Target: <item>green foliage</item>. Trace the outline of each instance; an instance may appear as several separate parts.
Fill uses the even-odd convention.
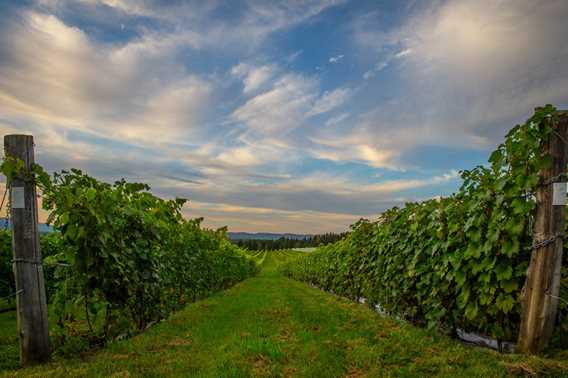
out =
[[[541,146],[551,132],[550,123],[556,121],[556,109],[549,105],[538,109],[525,124],[516,126],[507,134],[506,141],[491,154],[489,167],[480,166],[460,174],[464,182],[458,192],[447,198],[435,199],[419,203],[408,203],[402,208],[393,208],[383,213],[377,222],[362,220],[351,227],[352,231],[344,240],[321,248],[310,256],[287,266],[285,272],[294,278],[310,282],[323,288],[351,298],[366,297],[371,305],[379,304],[385,311],[431,327],[441,325],[489,334],[498,339],[513,339],[517,333],[520,321],[520,296],[531,252],[527,248],[532,244],[531,225],[535,206],[534,193],[540,180],[537,170],[552,163],[550,157],[543,154]]]
[[[111,184],[101,182],[75,169],[54,174],[52,178],[38,166],[33,166],[34,177],[42,192],[44,209],[49,211],[49,221],[59,232],[42,237],[42,248],[46,273],[46,285],[52,309],[57,314],[59,329],[56,333],[61,344],[85,344],[69,336],[79,336],[97,342],[138,331],[163,318],[189,301],[228,287],[256,273],[257,265],[239,249],[228,241],[225,228],[215,231],[200,228],[201,219],[187,221],[182,217],[181,208],[186,201],[182,199],[164,200],[151,194],[147,185],[122,180]],[[19,174],[7,160],[3,165],[6,175]]]
[[[110,377],[114,376],[151,377],[387,377],[509,377],[513,376],[568,377],[568,362],[565,353],[559,352],[546,358],[498,353],[482,348],[475,348],[414,326],[378,315],[365,307],[340,297],[330,295],[284,277],[275,270],[282,262],[305,256],[304,252],[271,251],[263,252],[264,264],[261,273],[237,286],[185,307],[166,321],[137,336],[116,342],[86,355],[78,356],[75,352],[87,346],[74,342],[66,346],[65,352],[75,354],[75,358],[55,358],[52,363],[18,369],[17,337],[14,317],[7,318],[0,313],[0,377]],[[8,341],[16,347],[9,350]]]
[[[279,250],[252,251],[248,251],[249,257],[265,272],[274,272],[282,265],[301,257],[306,253],[292,250],[284,249]]]
[[[281,237],[278,239],[273,240],[269,239],[248,239],[234,240],[234,243],[241,247],[251,250],[276,250],[302,248],[315,247],[332,243],[342,239],[345,235],[345,233],[327,233],[323,234],[308,235],[302,238],[297,238]]]
[[[8,231],[2,230],[0,232],[0,298],[7,298],[11,294],[15,292],[15,285],[11,262],[12,258],[11,237]]]
[[[15,298],[12,294],[16,292],[12,263],[11,231],[8,229],[0,229],[0,298],[7,298],[8,303],[15,302]],[[48,257],[57,253],[60,248],[61,240],[59,233],[53,233],[40,236],[40,249],[44,259]],[[44,263],[45,285],[48,299],[54,295],[56,283],[54,275],[55,271],[55,267]]]

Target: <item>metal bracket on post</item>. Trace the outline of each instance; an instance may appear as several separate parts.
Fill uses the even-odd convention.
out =
[[[567,183],[565,182],[554,182],[553,185],[553,196],[552,205],[555,206],[565,206],[566,204],[567,190]]]

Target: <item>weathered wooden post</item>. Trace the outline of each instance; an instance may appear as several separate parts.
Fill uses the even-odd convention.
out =
[[[523,311],[518,343],[518,350],[525,353],[539,353],[545,349],[552,335],[557,314],[564,235],[566,190],[566,171],[568,147],[568,112],[560,112],[560,121],[551,125],[553,130],[548,141],[543,147],[543,153],[552,155],[553,161],[552,167],[544,168],[539,172],[543,183],[536,192],[536,212],[533,233],[533,246],[531,259],[524,288]]]
[[[24,171],[16,177],[9,178],[10,200],[11,207],[10,211],[12,230],[13,267],[16,284],[17,319],[20,338],[20,361],[23,366],[46,361],[50,356],[50,349],[48,333],[48,320],[43,268],[39,242],[38,225],[38,215],[35,183],[31,179],[31,171],[34,160],[34,148],[33,137],[28,135],[8,135],[4,137],[5,157],[19,159],[24,162]]]

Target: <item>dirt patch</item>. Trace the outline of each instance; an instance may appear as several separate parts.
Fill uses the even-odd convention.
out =
[[[503,363],[509,374],[513,376],[546,377],[564,376],[568,370],[568,364],[558,361],[533,358],[531,361],[507,362]]]
[[[356,348],[366,344],[365,339],[361,338],[357,338],[355,339],[347,340],[346,345],[347,343],[347,350],[349,350],[350,351],[355,349]]]
[[[267,310],[259,311],[259,315],[264,318],[266,318],[272,320],[279,320],[290,317],[291,310],[287,307],[279,307],[275,308],[272,308]]]
[[[321,330],[321,326],[319,325],[311,325],[306,327],[306,330],[314,332],[319,332]]]
[[[129,372],[127,371],[119,371],[121,372],[117,372],[109,376],[112,378],[126,378],[131,376]]]
[[[168,346],[178,346],[189,345],[193,342],[189,339],[176,338],[167,343]]]
[[[279,340],[285,341],[289,341],[295,339],[295,334],[292,330],[286,329],[282,329],[278,337]]]
[[[297,376],[297,369],[293,367],[285,367],[282,373],[284,377],[288,378]]]
[[[363,378],[368,376],[364,373],[364,372],[357,368],[353,367],[351,367],[345,376],[345,378]]]
[[[152,344],[146,347],[145,349],[150,352],[159,352],[168,348],[168,347],[172,347],[183,346],[192,344],[192,340],[188,338],[182,338],[178,337],[171,340],[164,344],[162,343]]]
[[[527,363],[506,363],[505,366],[509,374],[513,376],[524,376],[535,377],[539,376],[539,372]]]
[[[399,325],[395,323],[394,323],[390,325],[385,324],[383,329],[375,336],[378,340],[387,338],[391,337],[393,333],[398,333],[401,329]]]
[[[255,359],[252,364],[253,376],[269,376],[270,374],[270,363],[267,357],[263,356],[264,355],[260,355],[255,358]]]
[[[252,333],[248,332],[244,331],[246,332],[241,332],[240,335],[241,338],[243,339],[248,337],[252,335],[250,334]]]
[[[92,361],[97,358],[100,348],[94,348],[89,350],[81,352],[80,355],[81,360],[87,362]]]
[[[194,305],[200,309],[207,310],[208,310],[213,307],[218,303],[215,302],[198,302]]]
[[[130,356],[129,354],[113,354],[111,358],[114,361],[120,361],[127,360],[131,357]]]

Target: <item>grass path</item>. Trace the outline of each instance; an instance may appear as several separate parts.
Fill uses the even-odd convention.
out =
[[[60,359],[42,366],[5,372],[3,376],[70,377],[88,376],[99,377],[170,377],[255,377],[285,376],[312,377],[418,377],[423,376],[470,377],[491,377],[531,371],[568,376],[567,364],[560,361],[500,355],[493,351],[467,346],[455,341],[412,326],[381,317],[364,306],[325,293],[279,275],[275,270],[279,262],[294,257],[294,253],[270,252],[262,256],[264,269],[259,276],[249,279],[229,290],[214,295],[208,299],[191,304],[166,321],[131,339],[112,343],[104,349],[73,359]]]

